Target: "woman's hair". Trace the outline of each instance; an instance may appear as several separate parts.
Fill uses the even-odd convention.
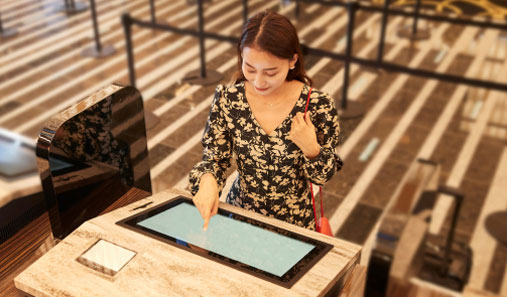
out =
[[[247,21],[244,26],[240,41],[237,46],[238,56],[238,67],[239,71],[233,78],[233,83],[238,83],[246,80],[242,70],[242,52],[245,47],[250,47],[265,51],[279,58],[283,59],[292,60],[294,55],[297,54],[298,58],[294,69],[289,70],[286,80],[290,81],[295,79],[311,86],[313,82],[305,72],[302,52],[296,30],[288,18],[275,12],[268,11],[258,13]]]

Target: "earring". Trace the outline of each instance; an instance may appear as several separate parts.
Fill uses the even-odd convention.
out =
[[[295,66],[293,66],[289,68],[291,69],[289,70],[294,70],[295,68]]]

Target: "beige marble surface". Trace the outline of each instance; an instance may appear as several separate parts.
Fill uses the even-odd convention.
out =
[[[175,192],[162,192],[86,222],[16,278],[15,283],[17,288],[34,296],[213,296],[318,296],[323,294],[357,262],[360,255],[361,247],[341,240],[297,227],[225,204],[221,207],[298,232],[305,235],[334,245],[333,249],[329,252],[289,290],[269,282],[154,239],[129,230],[115,224],[119,220],[144,210],[134,208],[152,201],[151,207],[175,197],[179,194]],[[75,260],[99,239],[103,239],[138,253],[114,276],[109,276],[84,266]]]

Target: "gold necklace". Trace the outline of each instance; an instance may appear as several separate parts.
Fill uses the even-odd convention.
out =
[[[259,98],[255,101],[261,101],[263,106],[267,106],[267,108],[271,110],[275,107],[279,106],[280,104],[284,102],[283,97],[284,96],[278,96],[282,98],[280,99],[275,102],[272,101],[274,100],[267,100],[258,95],[254,93],[252,94],[254,98]],[[266,102],[267,101],[269,102]]]
[[[275,103],[271,102],[269,102],[268,105],[270,109],[273,109],[274,106],[278,106],[280,102]],[[282,101],[281,99],[280,101]]]

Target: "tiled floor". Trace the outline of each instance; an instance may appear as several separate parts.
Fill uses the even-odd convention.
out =
[[[498,165],[506,149],[507,129],[506,93],[495,99],[491,91],[382,71],[372,71],[353,66],[351,70],[351,98],[363,104],[367,113],[364,117],[341,121],[343,137],[339,152],[345,161],[345,167],[325,187],[326,214],[331,220],[335,235],[371,247],[373,231],[398,184],[416,158],[432,159],[442,165],[441,184],[456,187],[465,193],[465,200],[458,224],[458,238],[478,250],[484,245],[493,246],[494,254],[479,264],[491,267],[483,281],[476,281],[475,287],[507,296],[506,249],[489,237],[477,242],[478,234],[484,234],[481,220],[490,209],[507,210],[507,195],[502,205],[489,206],[488,193],[492,187],[502,187],[507,193],[507,183],[493,184],[496,175],[506,170]],[[54,10],[63,0],[6,0],[0,4],[4,28],[17,28],[18,35],[0,40],[0,126],[35,139],[43,122],[59,111],[111,82],[128,83],[124,37],[119,15],[128,10],[135,18],[150,19],[149,0],[96,0],[102,45],[115,45],[116,54],[100,59],[86,58],[81,55],[81,50],[94,45],[89,11],[71,16]],[[133,26],[137,83],[145,101],[145,109],[160,118],[158,124],[148,130],[152,183],[156,192],[173,187],[184,188],[188,171],[201,157],[200,139],[215,86],[192,86],[182,82],[182,76],[199,66],[197,41],[192,38]],[[414,42],[397,37],[396,31],[404,24],[410,24],[410,20],[390,17],[384,59],[391,62],[446,73],[507,83],[506,63],[507,43],[504,32],[421,21],[419,26],[431,32],[430,40]],[[346,12],[341,8],[332,8],[315,4],[303,4],[299,19],[294,18],[291,7],[280,7],[280,1],[249,1],[249,13],[268,8],[283,11],[295,22],[303,44],[343,53]],[[227,35],[238,35],[241,29],[242,17],[241,1],[226,0],[207,3],[205,7],[206,30]],[[313,56],[306,56],[306,66],[317,88],[329,92],[340,105],[343,63]],[[376,58],[380,19],[378,14],[359,12],[357,16],[353,55],[371,58]],[[184,28],[197,28],[196,8],[183,0],[156,0],[157,20]],[[207,67],[223,73],[226,84],[235,71],[235,48],[232,44],[207,41]],[[373,147],[372,153],[364,158],[364,151],[369,146]]]

